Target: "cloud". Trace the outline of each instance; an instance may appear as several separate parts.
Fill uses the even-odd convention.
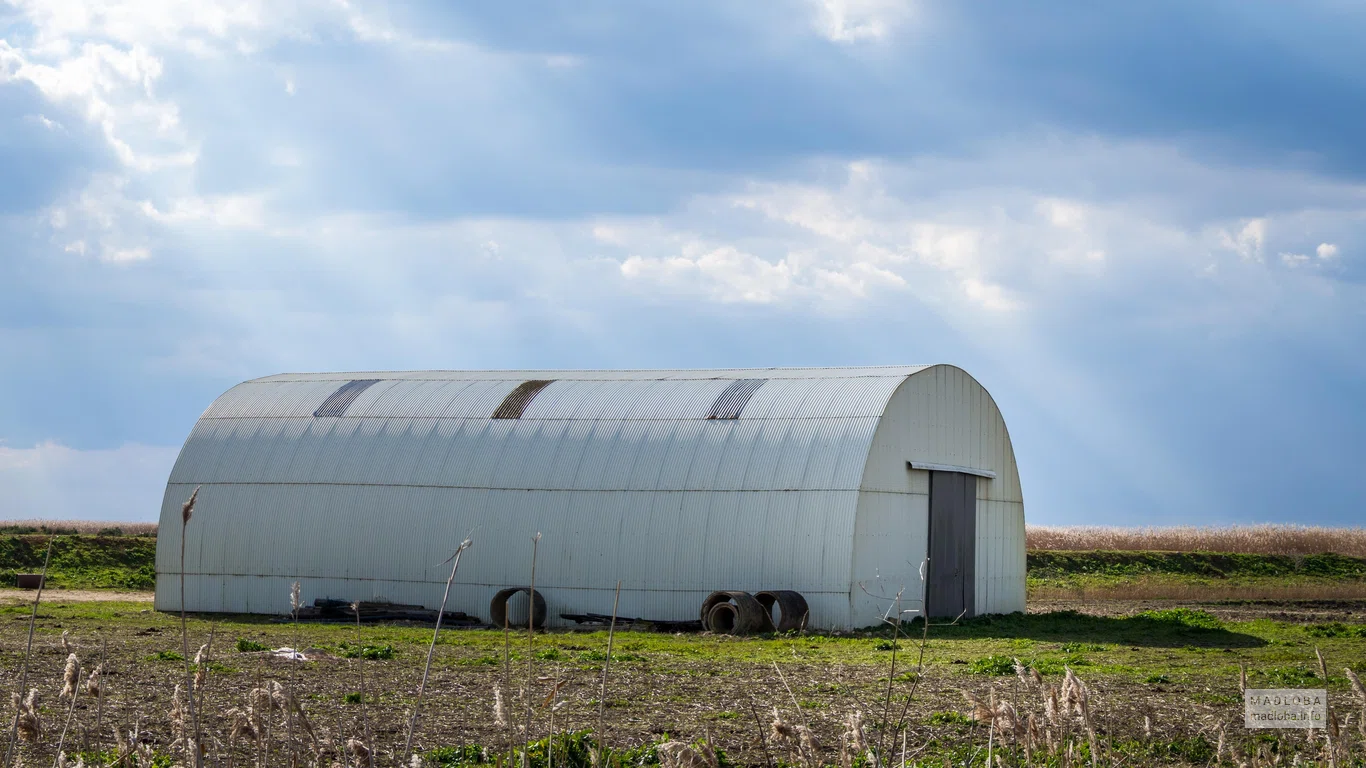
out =
[[[148,260],[152,257],[150,251],[143,247],[122,248],[110,247],[104,247],[99,258],[103,261],[113,263],[128,263]]]
[[[1262,253],[1266,236],[1266,219],[1258,218],[1243,222],[1241,228],[1234,233],[1227,230],[1220,230],[1220,239],[1223,246],[1238,253],[1244,260],[1262,262]]]
[[[701,291],[720,301],[739,301],[769,303],[786,296],[794,289],[794,273],[801,270],[784,259],[772,263],[730,246],[711,246],[695,242],[685,244],[679,256],[659,258],[628,257],[621,265],[621,272],[628,279],[647,281],[661,288]]]
[[[1303,254],[1289,253],[1281,253],[1280,257],[1284,265],[1291,268],[1296,268],[1303,265],[1308,262],[1309,257]]]
[[[198,153],[181,132],[178,106],[157,98],[153,86],[163,73],[162,60],[140,45],[124,49],[109,44],[86,42],[77,46],[69,41],[26,49],[15,48],[7,40],[0,40],[0,82],[17,81],[30,83],[52,103],[72,107],[90,124],[98,126],[110,148],[124,166],[143,172],[193,164]]]
[[[1337,258],[1339,254],[1339,249],[1337,245],[1328,243],[1320,243],[1316,249],[1316,254],[1320,260],[1329,260]]]
[[[151,446],[131,443],[110,449],[81,451],[53,441],[43,441],[30,448],[14,448],[0,444],[0,485],[6,489],[4,501],[0,503],[0,519],[50,518],[125,521],[157,521],[160,511],[162,491],[179,451],[179,447]]]
[[[194,222],[205,222],[217,227],[230,228],[259,228],[265,224],[265,201],[261,196],[241,195],[181,198],[173,200],[167,210],[160,210],[150,201],[142,201],[139,208],[147,217],[159,223],[176,225]]]
[[[814,0],[816,15],[814,26],[818,33],[834,42],[846,44],[862,41],[885,39],[912,14],[913,0]]]

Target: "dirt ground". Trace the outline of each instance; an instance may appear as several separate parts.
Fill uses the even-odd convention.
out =
[[[1093,615],[1110,616],[1126,616],[1149,610],[1161,610],[1177,606],[1203,610],[1225,621],[1250,621],[1261,619],[1295,623],[1325,623],[1329,622],[1366,623],[1366,600],[1315,600],[1295,601],[1273,600],[1249,600],[1197,602],[1186,601],[1175,603],[1171,600],[1104,600],[1030,599],[1028,607],[1029,613],[1038,614],[1064,610],[1074,610]]]

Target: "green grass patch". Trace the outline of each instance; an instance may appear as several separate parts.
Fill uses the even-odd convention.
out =
[[[1307,687],[1313,684],[1323,684],[1316,671],[1305,665],[1295,665],[1293,666],[1283,666],[1251,671],[1252,679],[1264,683],[1266,687],[1279,688],[1290,688]]]
[[[932,713],[926,721],[931,725],[937,725],[941,726],[950,725],[972,726],[974,722],[971,717],[956,711],[942,711]]]
[[[340,655],[344,658],[374,660],[391,660],[397,656],[397,652],[392,645],[361,645],[343,642],[338,645]]]
[[[1014,675],[1014,661],[1012,657],[996,655],[990,655],[973,660],[969,665],[969,669],[972,674],[994,676]]]
[[[567,768],[621,768],[660,765],[656,749],[657,744],[669,739],[666,734],[660,741],[625,750],[604,749],[600,763],[594,756],[597,746],[588,730],[560,733],[517,748],[513,755],[505,754],[490,748],[473,745],[458,747],[443,747],[429,751],[423,755],[427,763],[438,768],[454,768],[477,765],[524,765],[528,768],[545,768],[551,765]],[[720,767],[727,768],[732,765],[722,750],[717,749],[716,753]]]
[[[1143,611],[1136,616],[1156,623],[1180,625],[1195,629],[1217,630],[1222,628],[1222,624],[1217,618],[1205,611],[1196,609],[1184,608]]]
[[[235,646],[236,650],[240,653],[261,652],[269,650],[266,645],[244,638],[239,638],[236,642]]]
[[[1334,623],[1314,624],[1305,627],[1305,632],[1312,637],[1321,638],[1366,638],[1366,625],[1350,625],[1339,622]]]

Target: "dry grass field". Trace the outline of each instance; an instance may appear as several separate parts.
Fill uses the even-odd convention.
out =
[[[1210,552],[1279,555],[1311,555],[1329,553],[1366,558],[1366,528],[1339,528],[1285,525],[1235,526],[1116,527],[1094,526],[1027,526],[1027,549],[1031,551],[1061,550],[1067,551],[1113,550],[1118,551]]]
[[[74,520],[23,519],[16,520],[0,520],[0,534],[116,535],[133,536],[155,536],[157,531],[157,523]]]

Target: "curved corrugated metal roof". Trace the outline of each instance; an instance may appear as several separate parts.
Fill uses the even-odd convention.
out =
[[[622,599],[676,599],[680,604],[655,607],[671,616],[695,610],[696,593],[714,588],[798,588],[809,595],[814,627],[847,613],[852,534],[861,479],[878,422],[897,387],[927,366],[620,371],[445,371],[284,374],[241,383],[218,398],[197,422],[172,471],[163,508],[163,534],[179,531],[179,501],[199,484],[205,518],[217,507],[232,514],[189,529],[187,606],[201,610],[276,611],[285,596],[224,587],[235,579],[304,577],[327,596],[354,599],[358,583],[396,600],[424,601],[427,587],[442,580],[428,566],[445,558],[452,536],[476,527],[480,554],[462,561],[459,594],[481,594],[486,586],[519,583],[524,536],[545,531],[537,580],[548,590],[604,590],[622,577],[634,591]],[[496,409],[525,381],[549,380],[514,418],[492,418]],[[158,605],[181,567],[170,547],[158,555]],[[763,380],[746,387],[748,398],[720,397],[738,380]],[[784,574],[782,583],[749,584],[745,579],[757,572]],[[338,389],[358,380],[378,380],[337,397]],[[719,404],[736,417],[712,418]]]
[[[300,374],[267,377],[238,385],[212,403],[196,426],[172,472],[171,483],[325,483],[559,490],[857,490],[872,431],[889,397],[904,378],[922,368],[888,368],[723,370],[719,371],[538,371]],[[734,381],[766,378],[733,419],[707,419],[714,405]],[[524,381],[553,380],[527,406],[519,419],[491,419],[499,404]],[[315,411],[349,381],[379,379],[361,391],[341,416],[315,416]]]

